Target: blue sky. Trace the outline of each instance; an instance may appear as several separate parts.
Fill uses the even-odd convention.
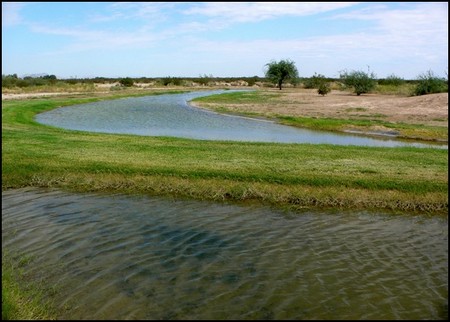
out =
[[[216,77],[264,76],[264,65],[273,60],[288,59],[294,61],[301,77],[311,77],[315,72],[330,77],[338,77],[341,70],[369,70],[381,79],[392,74],[407,79],[412,79],[429,70],[442,77],[448,72],[448,2],[230,2],[2,2],[2,74],[17,74],[21,77],[32,74],[55,74],[58,78],[127,77],[196,77],[207,74]]]

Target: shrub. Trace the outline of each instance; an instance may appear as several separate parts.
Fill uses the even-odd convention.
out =
[[[120,79],[119,83],[123,86],[128,87],[130,87],[134,85],[134,83],[133,79],[132,79],[128,77]]]
[[[345,86],[354,88],[354,91],[358,96],[364,93],[367,93],[374,89],[376,84],[375,75],[372,71],[370,74],[362,71],[353,71],[349,73],[346,71],[340,73],[340,77]]]
[[[258,80],[259,82],[259,78],[258,76],[254,76],[252,77],[246,78],[246,80],[248,84],[248,86],[253,86],[255,85]]]
[[[210,74],[210,75],[205,74],[202,76],[201,74],[198,79],[197,77],[194,81],[201,85],[206,86],[212,81],[213,77],[214,76]]]
[[[312,77],[303,79],[303,83],[304,87],[308,89],[312,89],[314,88],[318,89],[322,83],[326,80],[325,76],[320,74],[315,73]]]
[[[448,82],[443,78],[439,78],[430,70],[418,76],[418,83],[414,91],[414,95],[422,95],[434,93],[448,92]]]
[[[182,85],[183,80],[181,78],[173,77],[165,77],[160,80],[160,81],[163,86],[167,86],[171,84],[175,86],[179,86]]]
[[[405,82],[405,80],[404,79],[399,77],[394,74],[391,74],[391,75],[384,79],[377,80],[379,85],[384,85],[399,86],[404,84]]]
[[[318,90],[318,94],[324,96],[330,92],[331,90],[330,84],[328,82],[324,81],[319,86]]]
[[[19,80],[16,73],[11,75],[2,75],[2,87],[8,88],[12,88],[12,87],[16,86],[17,81]]]

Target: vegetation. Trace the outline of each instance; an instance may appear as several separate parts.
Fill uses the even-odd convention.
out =
[[[94,101],[101,98],[54,98],[3,102],[2,115],[2,189],[28,186],[56,187],[82,191],[117,191],[131,193],[164,194],[214,200],[255,200],[273,205],[297,208],[308,207],[379,208],[399,210],[446,212],[448,187],[447,150],[415,148],[376,148],[349,146],[203,141],[174,138],[103,134],[63,130],[38,124],[33,119],[34,114],[57,107]]]
[[[398,133],[398,137],[408,139],[417,139],[429,141],[448,141],[448,127],[405,124],[398,122],[389,122],[372,117],[371,119],[353,119],[350,117],[342,119],[303,117],[294,117],[289,115],[265,113],[246,113],[245,104],[270,104],[271,106],[287,104],[283,100],[283,96],[277,93],[261,91],[250,91],[248,92],[236,92],[226,93],[197,98],[192,101],[199,102],[218,112],[242,114],[270,118],[275,118],[283,124],[316,130],[332,131],[341,132],[348,130],[357,130],[363,132],[369,132],[375,127],[383,127],[390,131]]]
[[[266,73],[265,71],[265,76],[269,79],[274,83],[275,83],[280,90],[282,89],[282,83],[287,80],[294,80],[298,79],[298,71],[296,67],[294,62],[288,59],[284,60],[280,60],[279,62],[273,61],[267,64],[268,67]]]
[[[395,75],[396,74],[391,74],[391,75],[384,79],[379,79],[378,82],[379,85],[384,85],[399,86],[403,85],[405,82],[405,80],[404,79],[400,77]]]
[[[128,87],[130,87],[134,85],[134,80],[129,77],[125,77],[127,78],[122,78],[119,83],[123,86]]]
[[[4,254],[2,249],[2,320],[52,320],[56,319],[56,315],[55,310],[49,300],[44,298],[45,289],[46,287],[35,281],[31,281],[23,272],[26,265],[28,265],[29,260],[24,257],[17,259],[10,258]]]
[[[364,93],[367,93],[374,89],[376,85],[376,77],[374,73],[370,73],[362,71],[355,71],[349,72],[345,71],[340,73],[341,80],[345,86],[349,87],[354,89],[354,91],[358,96]]]
[[[318,94],[323,96],[327,94],[331,91],[330,80],[328,79],[323,75],[315,73],[312,77],[304,79],[303,84],[304,88],[310,89],[314,89],[313,88],[318,90]]]
[[[445,79],[437,77],[431,70],[418,76],[418,83],[413,94],[418,95],[422,95],[434,93],[448,92],[448,83]]]
[[[141,77],[137,78],[107,78],[103,77],[59,79],[54,75],[37,75],[20,78],[15,74],[2,75],[2,93],[56,92],[96,92],[105,91],[105,85],[110,85],[109,89],[113,91],[122,91],[127,88],[135,87],[135,89],[150,88],[161,86],[181,86],[185,87],[210,86],[255,86],[262,87],[271,87],[273,83],[278,84],[278,79],[271,77],[215,77],[206,74],[191,78],[172,77],[154,78]],[[343,72],[340,79],[332,79],[316,73],[311,77],[302,79],[303,88],[317,88],[320,95],[325,95],[332,89],[343,89],[338,85],[342,85],[353,90],[357,93],[370,92],[382,94],[389,94],[409,96],[443,92],[448,92],[448,80],[435,76],[432,70],[418,76],[418,79],[410,80],[405,80],[393,74],[384,79],[374,80],[375,75],[362,72],[355,72],[351,73]],[[283,79],[282,84],[289,80],[290,84],[296,86],[299,82],[298,74],[295,78]],[[367,80],[371,84],[369,89],[365,85]],[[354,82],[362,83],[355,87]],[[355,73],[362,75],[353,75]],[[132,86],[138,84],[139,86]]]
[[[77,191],[117,192],[136,194],[164,195],[220,201],[231,200],[238,202],[254,201],[295,210],[316,207],[379,209],[399,211],[415,211],[448,215],[448,150],[408,148],[378,148],[345,146],[298,144],[254,143],[215,141],[201,141],[175,138],[104,134],[64,130],[40,124],[34,121],[35,114],[59,107],[127,96],[128,93],[109,93],[104,96],[74,97],[2,101],[2,190],[27,186],[52,187]],[[29,261],[25,258],[13,262],[2,253],[2,319],[55,319],[55,314],[48,301],[41,295],[46,286],[30,282],[20,271]],[[213,100],[223,99],[233,103],[262,102],[279,99],[280,93],[240,92],[201,98]],[[321,128],[337,120],[323,120]],[[150,95],[146,92],[133,95]]]

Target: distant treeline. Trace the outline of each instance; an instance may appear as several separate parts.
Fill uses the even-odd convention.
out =
[[[18,77],[17,74],[12,74],[8,75],[2,75],[2,86],[7,88],[49,85],[53,85],[59,82],[70,84],[107,84],[116,83],[133,84],[137,83],[146,84],[152,83],[166,86],[171,85],[180,86],[188,82],[204,85],[217,82],[226,83],[246,82],[248,86],[253,86],[258,82],[262,83],[271,82],[264,77],[255,76],[251,77],[220,77],[206,76],[208,75],[197,77],[162,77],[152,78],[146,77],[132,78],[128,77],[124,78],[109,78],[105,77],[85,78],[76,78],[58,79],[55,75],[31,76],[26,76],[22,78]],[[300,78],[297,83],[307,83],[309,88],[311,81],[314,83],[315,76],[307,78]],[[392,83],[390,79],[379,79],[377,83],[382,84]],[[341,80],[338,78],[324,78],[330,82]],[[418,80],[406,80],[403,82],[412,83],[416,83]]]
[[[254,76],[252,77],[214,77],[210,75],[206,75],[197,77],[159,77],[153,78],[147,77],[129,78],[131,77],[119,78],[96,77],[94,78],[77,78],[59,79],[54,75],[26,76],[22,78],[17,76],[17,74],[11,74],[9,75],[2,75],[2,87],[10,88],[15,87],[23,87],[47,85],[53,85],[57,83],[78,84],[107,84],[118,83],[126,86],[130,86],[136,83],[145,84],[168,85],[181,86],[190,83],[196,83],[202,85],[206,85],[219,82],[226,83],[232,83],[241,82],[242,85],[245,82],[247,86],[252,86],[259,82],[268,82],[268,80],[263,77]]]
[[[2,88],[8,89],[47,86],[68,86],[78,84],[88,85],[101,84],[115,84],[119,87],[130,87],[137,84],[146,84],[149,86],[242,86],[255,86],[272,87],[273,85],[270,80],[264,77],[255,76],[249,77],[216,77],[204,74],[197,77],[159,77],[155,78],[145,77],[132,78],[128,77],[122,78],[109,78],[105,77],[85,78],[77,78],[59,79],[54,75],[42,75],[18,77],[16,73],[7,75],[2,75]],[[408,85],[417,87],[414,94],[419,95],[448,91],[448,79],[436,77],[430,70],[428,72],[418,76],[418,78],[413,80],[406,80],[393,74],[385,78],[378,79],[374,79],[377,85],[382,86],[399,87],[403,85]],[[343,79],[339,78],[329,78],[317,73],[310,77],[302,77],[290,82],[290,86],[301,86],[305,88],[317,88],[325,82],[343,85]]]

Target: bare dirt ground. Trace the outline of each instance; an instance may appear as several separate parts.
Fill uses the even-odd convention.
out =
[[[318,95],[316,89],[289,89],[277,90],[273,89],[266,92],[281,94],[278,98],[268,99],[267,103],[249,104],[225,104],[226,108],[238,112],[240,111],[262,113],[266,115],[278,115],[303,116],[323,118],[358,119],[377,119],[389,122],[400,122],[412,124],[422,124],[448,127],[448,93],[443,93],[409,97],[393,95],[369,94],[357,95],[349,92],[333,90],[326,96]],[[202,103],[201,106],[208,107],[220,104],[206,104]]]
[[[2,93],[2,101],[4,100],[21,99],[45,97],[56,96],[66,95],[75,94],[83,94],[80,92],[37,92],[35,93]]]

